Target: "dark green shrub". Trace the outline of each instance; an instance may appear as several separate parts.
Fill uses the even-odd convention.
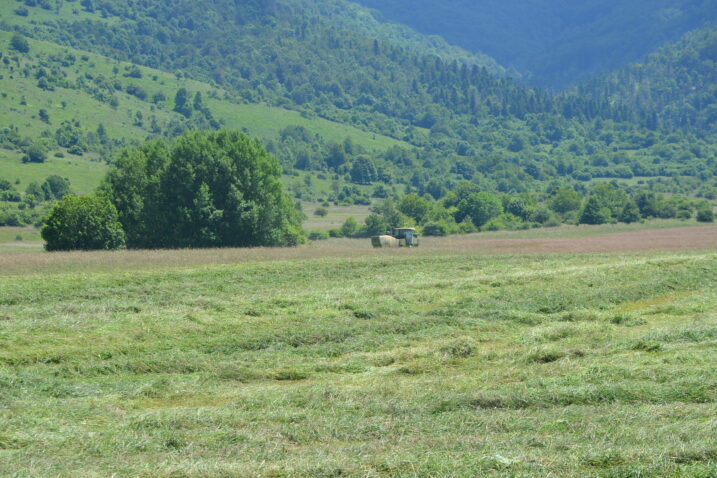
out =
[[[70,193],[70,181],[57,175],[52,175],[47,178],[41,187],[45,195],[45,200],[61,199],[66,195]]]
[[[19,202],[23,199],[21,195],[18,191],[12,190],[8,190],[4,191],[0,190],[0,201],[13,202]]]
[[[328,240],[329,236],[329,233],[325,231],[311,231],[307,236],[309,240],[314,241],[324,240]]]
[[[10,48],[21,53],[28,53],[30,49],[28,41],[21,35],[16,33],[12,37],[10,43]]]
[[[349,217],[342,225],[340,229],[342,237],[352,237],[358,232],[359,228],[358,224],[353,217]]]
[[[96,196],[80,196],[68,195],[59,203],[54,206],[41,231],[42,236],[46,243],[46,251],[92,250],[112,250],[122,248],[125,243],[125,235],[119,222],[117,210],[108,199]]]
[[[697,221],[702,222],[710,223],[714,222],[715,215],[712,207],[708,205],[708,206],[700,208],[697,212]]]
[[[441,237],[447,235],[447,230],[445,225],[441,223],[427,223],[423,228],[423,236],[437,236]]]
[[[23,162],[28,163],[28,162],[37,163],[43,163],[47,160],[47,155],[45,149],[41,146],[37,144],[30,144],[25,151],[25,155],[23,158]]]
[[[611,220],[611,216],[609,208],[604,207],[596,196],[589,196],[581,212],[579,222],[582,224],[591,224],[589,225],[605,224]]]

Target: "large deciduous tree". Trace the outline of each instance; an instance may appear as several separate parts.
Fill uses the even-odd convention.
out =
[[[466,217],[470,217],[475,226],[481,227],[493,218],[498,216],[503,213],[503,208],[502,201],[496,195],[486,192],[479,192],[471,194],[466,198],[461,201],[458,205],[458,210],[456,218],[457,222],[462,222]]]
[[[187,132],[170,145],[162,141],[150,142],[135,150],[126,152],[117,159],[115,168],[110,171],[101,189],[118,209],[123,226],[127,234],[127,246],[134,248],[147,248],[291,246],[304,240],[299,218],[280,181],[280,169],[274,158],[268,154],[260,142],[240,132]]]

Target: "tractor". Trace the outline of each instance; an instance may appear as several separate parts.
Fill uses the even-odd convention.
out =
[[[383,235],[371,237],[371,242],[374,248],[414,247],[419,247],[419,237],[414,228],[395,228],[391,231]]]

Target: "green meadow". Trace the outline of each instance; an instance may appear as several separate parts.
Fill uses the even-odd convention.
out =
[[[12,182],[18,191],[24,191],[28,184],[32,182],[42,183],[49,175],[57,175],[70,179],[73,192],[80,194],[87,194],[93,192],[100,183],[108,167],[106,163],[68,155],[64,158],[49,157],[45,163],[22,163],[22,155],[18,153],[0,150],[0,177]]]
[[[213,262],[223,251],[137,252],[6,255],[0,274],[0,476],[293,477],[474,477],[478,476],[627,477],[711,477],[717,475],[717,369],[717,253],[711,251],[602,254],[530,254],[490,255],[426,250],[358,251],[339,257],[309,246],[282,257],[283,251],[255,250],[223,263]]]

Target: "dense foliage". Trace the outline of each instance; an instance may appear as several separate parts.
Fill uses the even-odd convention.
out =
[[[430,195],[407,194],[399,199],[391,198],[379,202],[371,208],[372,213],[361,226],[351,217],[340,228],[329,231],[332,236],[363,237],[381,234],[393,227],[419,227],[424,235],[440,236],[481,231],[514,230],[542,227],[554,227],[563,224],[583,224],[594,225],[610,223],[633,223],[656,218],[664,219],[697,220],[703,222],[712,222],[714,218],[713,206],[708,201],[690,199],[684,196],[659,194],[639,188],[626,188],[614,182],[601,182],[581,192],[565,186],[554,186],[544,195],[526,193],[516,194],[496,194],[480,190],[477,186],[469,182],[460,182],[455,189],[447,193],[443,199],[437,201]]]
[[[260,142],[242,133],[223,130],[216,132],[187,132],[171,144],[161,140],[152,141],[136,149],[124,152],[115,162],[102,187],[102,191],[118,209],[120,221],[127,235],[127,246],[133,248],[157,248],[280,246],[297,245],[303,238],[298,216],[289,197],[284,193],[278,164],[265,150]]]
[[[69,195],[53,207],[41,231],[42,237],[46,242],[46,251],[93,250],[113,250],[123,247],[125,243],[125,235],[119,222],[117,211],[113,205],[105,198],[94,196],[80,196]]]
[[[688,34],[678,42],[665,46],[642,63],[635,63],[606,76],[600,77],[581,85],[580,91],[614,103],[620,103],[640,112],[647,125],[653,129],[661,127],[684,128],[713,134],[717,132],[717,30],[706,28]]]

